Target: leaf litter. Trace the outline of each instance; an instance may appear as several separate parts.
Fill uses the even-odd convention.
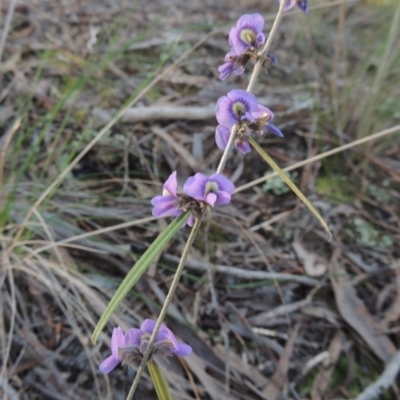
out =
[[[13,399],[52,399],[123,398],[135,372],[119,369],[105,379],[96,368],[108,349],[106,334],[100,334],[98,346],[90,343],[93,326],[124,276],[163,226],[148,220],[128,226],[124,225],[151,213],[147,199],[156,194],[167,171],[178,166],[189,176],[197,163],[211,169],[220,154],[214,150],[215,119],[209,117],[209,106],[241,81],[218,82],[216,72],[232,21],[243,13],[260,12],[272,19],[276,4],[231,4],[229,16],[223,3],[205,7],[201,1],[141,2],[65,0],[58,6],[38,0],[18,1],[3,56],[0,131],[5,139],[16,121],[22,124],[11,139],[4,162],[2,196],[7,200],[13,195],[10,212],[3,214],[2,249],[10,252],[9,267],[0,269],[2,321],[0,332],[1,347],[11,343],[9,357],[2,357],[4,374],[0,393]],[[399,343],[398,215],[399,211],[398,160],[399,142],[388,138],[372,149],[356,148],[291,176],[313,202],[317,199],[335,239],[327,246],[322,231],[292,194],[271,180],[265,192],[260,186],[238,193],[228,213],[217,211],[199,235],[173,305],[179,313],[168,321],[179,337],[196,349],[186,368],[171,368],[170,383],[184,399],[311,398],[357,397],[367,386],[396,400],[394,359]],[[353,73],[365,80],[346,97],[334,121],[330,115],[331,91],[320,77],[331,71],[335,49],[331,37],[337,35],[337,6],[323,6],[307,15],[311,24],[306,29],[295,14],[285,17],[275,51],[280,64],[259,79],[258,94],[272,104],[277,120],[285,130],[285,140],[264,136],[256,140],[283,167],[351,140],[357,120],[345,110],[360,109],[366,83],[376,67],[376,58],[365,59],[362,43],[381,42],[390,11],[357,5],[346,7],[346,30],[366,24],[362,35],[356,28],[346,51],[350,56],[336,67],[342,83],[354,82]],[[184,105],[206,112],[200,120],[159,120],[120,122],[70,172],[64,184],[41,206],[14,250],[9,246],[28,209],[56,175],[96,133],[96,109],[112,113],[137,89],[174,45],[171,62],[218,24],[226,24],[172,74],[166,77],[141,100],[140,107],[158,106],[181,112]],[[153,267],[153,281],[143,276],[108,325],[137,326],[146,318],[157,316],[162,293],[166,293],[186,234],[183,230]],[[236,153],[228,164],[228,174],[235,173],[238,187],[265,175],[267,166],[251,153],[245,163]],[[346,194],[347,185],[318,192],[318,180],[341,186],[343,181],[329,178],[341,175],[351,177],[345,181],[358,183],[367,178],[365,194],[361,186],[352,188],[354,200],[342,195],[338,203],[334,192]],[[338,365],[343,357],[350,363],[349,346],[360,370],[347,380]],[[265,255],[261,258],[245,231],[269,221],[268,229],[258,229],[257,243]],[[150,381],[143,379],[137,398],[155,399]],[[60,98],[90,71],[88,81],[61,105]],[[382,122],[395,125],[397,116],[386,113]],[[345,136],[338,138],[332,127],[342,123]],[[54,251],[54,241],[77,245]],[[19,179],[18,172],[28,159],[32,162]],[[393,97],[390,87],[397,88],[388,81],[385,98]],[[318,126],[314,130],[310,119],[318,114]],[[201,153],[193,141],[201,135]],[[305,106],[292,108],[300,97]],[[6,14],[8,4],[2,4],[2,15]],[[272,268],[266,270],[265,257]],[[279,283],[280,294],[272,281]]]

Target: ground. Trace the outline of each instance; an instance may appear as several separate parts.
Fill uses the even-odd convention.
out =
[[[250,65],[244,74],[219,81],[217,69],[229,49],[228,32],[242,14],[260,12],[266,19],[266,32],[270,29],[278,8],[278,1],[244,0],[237,1],[13,0],[0,2],[2,39],[7,34],[4,47],[0,44],[0,157],[2,266],[0,270],[0,333],[2,366],[0,391],[5,399],[125,399],[136,372],[122,365],[106,376],[97,367],[110,353],[110,334],[114,326],[138,327],[145,318],[157,318],[190,230],[184,227],[153,263],[119,307],[95,345],[91,340],[92,332],[107,303],[136,261],[171,220],[152,218],[150,199],[161,193],[163,181],[176,169],[181,183],[196,172],[214,173],[222,153],[215,145],[215,106],[217,99],[232,89],[245,89],[252,69]],[[333,235],[331,242],[318,221],[279,178],[267,176],[269,167],[254,150],[246,156],[233,152],[223,173],[234,181],[237,191],[229,206],[216,208],[208,215],[193,246],[166,322],[179,339],[193,346],[193,354],[185,359],[170,358],[162,364],[175,399],[352,399],[381,377],[386,386],[381,395],[367,398],[398,399],[400,395],[396,379],[400,338],[400,188],[399,135],[400,7],[396,1],[328,1],[309,1],[310,13],[304,14],[295,9],[285,14],[270,51],[278,61],[261,72],[255,90],[258,101],[275,112],[274,124],[284,132],[284,139],[267,134],[256,139],[283,169],[350,143],[354,144],[287,172],[327,221]],[[150,378],[144,375],[135,399],[156,399]],[[393,377],[382,374],[386,366],[395,369]],[[118,113],[126,104],[130,109],[121,119]]]

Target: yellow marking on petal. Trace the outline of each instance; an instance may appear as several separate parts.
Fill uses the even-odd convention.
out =
[[[165,196],[172,196],[171,193],[169,193],[167,189],[163,189],[162,195]]]
[[[212,193],[218,192],[218,184],[215,182],[207,182],[206,185],[206,194],[213,192]]]
[[[243,41],[248,44],[251,45],[256,42],[256,36],[252,30],[248,29],[245,29],[241,31],[240,36]]]
[[[236,117],[239,118],[246,113],[246,109],[243,103],[239,102],[234,102],[232,106],[233,111]]]

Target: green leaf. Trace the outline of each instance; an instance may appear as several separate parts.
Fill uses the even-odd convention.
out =
[[[117,307],[139,279],[150,265],[154,259],[163,249],[185,223],[192,211],[187,211],[172,221],[169,225],[156,239],[139,259],[121,283],[116,292],[110,301],[97,324],[92,335],[92,342],[95,343],[100,333],[110,318]]]
[[[159,400],[172,400],[172,397],[170,393],[168,385],[164,377],[160,368],[157,363],[153,361],[149,361],[147,365]]]
[[[320,222],[328,234],[330,239],[332,239],[332,234],[329,229],[328,225],[319,213],[300,190],[274,161],[259,145],[252,137],[248,137],[249,141],[254,148],[261,156],[274,170],[280,177],[293,191],[303,202],[315,216]]]

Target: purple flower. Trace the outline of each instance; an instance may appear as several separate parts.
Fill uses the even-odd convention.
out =
[[[120,327],[114,328],[111,340],[111,349],[112,355],[105,359],[99,366],[100,371],[104,373],[109,373],[121,362],[129,365],[136,361],[140,361],[147,348],[151,336],[156,325],[156,321],[150,319],[146,319],[139,329],[132,328],[127,331],[125,335]],[[163,324],[162,324],[155,340],[150,357],[157,355],[164,357],[175,355],[183,357],[191,354],[192,350],[191,346],[178,342],[174,334]]]
[[[262,32],[264,27],[264,21],[263,17],[259,14],[246,14],[241,17],[238,21],[235,27],[231,29],[229,36],[229,42],[231,46],[233,51],[236,55],[240,55],[244,53],[248,50],[258,49],[265,41],[265,37]]]
[[[280,2],[285,1],[286,3],[286,5],[284,9],[285,11],[289,10],[295,6],[296,4],[303,12],[307,12],[308,11],[308,7],[307,6],[308,0],[280,0]]]
[[[195,199],[206,203],[213,207],[214,204],[225,205],[230,202],[232,193],[234,192],[235,188],[232,182],[227,178],[220,174],[214,174],[209,177],[207,177],[198,172],[195,176],[188,178],[184,185],[184,193]]]
[[[167,180],[163,186],[163,195],[154,197],[151,201],[151,203],[154,207],[152,212],[153,216],[157,217],[168,216],[178,216],[184,211],[179,208],[179,198],[177,194],[177,184],[176,171],[174,171]]]
[[[177,193],[177,174],[175,170],[167,180],[163,186],[163,195],[154,197],[151,201],[151,203],[153,206],[152,215],[156,217],[172,216],[175,217],[179,216],[184,211],[184,207],[182,205],[182,195]],[[186,222],[186,224],[193,227],[194,217],[192,213]]]
[[[118,353],[118,349],[125,346],[125,336],[122,329],[119,327],[113,329],[111,340],[111,351],[112,355],[107,358],[101,363],[99,367],[100,371],[104,373],[108,373],[114,369],[122,360]]]
[[[230,128],[235,124],[244,121],[254,121],[252,113],[256,111],[258,107],[257,100],[253,94],[242,90],[232,90],[225,96],[219,98],[216,108],[216,118],[219,123]]]
[[[248,137],[252,131],[262,134],[266,131],[282,137],[283,135],[279,129],[270,123],[274,115],[270,109],[259,104],[255,96],[251,93],[241,90],[233,90],[218,100],[216,108],[216,117],[220,125],[216,128],[216,142],[218,147],[222,150],[226,148],[230,135],[231,128],[234,124],[238,124],[237,138],[235,140],[235,146],[244,154],[248,153],[251,149],[248,141]]]
[[[156,337],[152,351],[152,355],[158,354],[164,357],[175,355],[183,357],[190,355],[192,352],[191,346],[183,343],[179,343],[172,331],[162,324]],[[147,318],[141,325],[140,329],[131,328],[126,333],[126,345],[136,347],[142,355],[143,355],[147,348],[151,336],[156,325],[156,321]]]
[[[222,125],[218,125],[216,131],[216,144],[219,149],[224,150],[227,146],[229,139],[231,131],[228,127]],[[242,154],[246,154],[250,152],[251,148],[247,136],[248,131],[243,134],[236,137],[234,145],[237,147]]]
[[[219,76],[221,80],[225,80],[232,72],[235,72],[235,74],[239,75],[243,74],[245,65],[246,65],[249,58],[248,57],[246,62],[242,59],[246,57],[239,57],[232,51],[226,55],[225,59],[225,63],[218,67],[218,70],[220,74],[220,76]]]

